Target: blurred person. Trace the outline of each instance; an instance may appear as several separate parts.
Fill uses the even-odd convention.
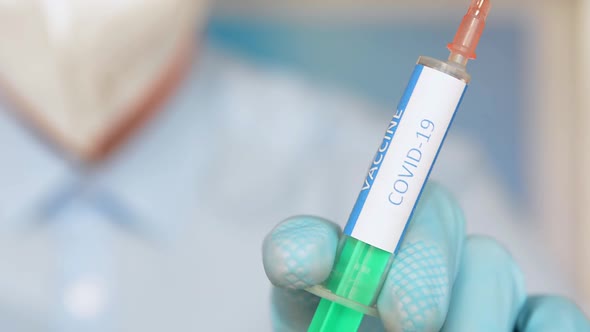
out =
[[[260,246],[266,233],[285,216],[306,213],[344,222],[386,122],[376,106],[324,86],[305,81],[292,73],[256,66],[198,40],[206,19],[206,1],[119,1],[29,0],[0,2],[2,44],[0,71],[5,103],[0,114],[0,284],[0,329],[16,331],[153,331],[182,330],[229,331],[271,331],[270,288],[260,261]],[[512,205],[477,146],[463,137],[450,135],[433,176],[453,192],[465,211],[468,230],[495,235],[505,243],[525,272],[530,291],[548,291],[572,294],[566,279],[556,271],[547,270],[548,259],[533,237],[523,239],[517,221],[523,212]],[[568,322],[586,324],[574,305],[562,299],[549,304],[563,311]],[[290,307],[300,320],[283,319],[276,301],[274,324],[305,324],[306,306]],[[528,314],[517,321],[531,322],[537,307],[531,297]],[[514,266],[508,257],[502,255],[503,269]],[[436,218],[446,219],[435,207],[428,209]],[[448,243],[462,240],[460,231]]]

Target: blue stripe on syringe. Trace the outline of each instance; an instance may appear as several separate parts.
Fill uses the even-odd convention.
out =
[[[398,118],[394,117],[393,121],[397,121],[397,124],[387,131],[378,151],[369,169],[369,173],[366,178],[361,191],[350,215],[344,231],[345,235],[351,235],[373,184],[377,176],[383,160],[391,144],[390,144],[401,121],[404,113],[415,87],[424,67],[423,65],[416,65],[403,95],[398,105],[396,115],[400,114]],[[385,145],[387,146],[381,152],[381,148]]]

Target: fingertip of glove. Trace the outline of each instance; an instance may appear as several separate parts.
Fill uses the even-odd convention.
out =
[[[275,286],[291,289],[303,289],[323,282],[328,276],[331,270],[338,245],[339,229],[337,225],[321,218],[310,216],[294,216],[280,223],[265,238],[263,244],[263,265],[268,278]]]
[[[429,181],[425,188],[424,195],[424,206],[433,207],[438,211],[442,212],[441,215],[447,216],[452,218],[457,227],[464,229],[465,227],[465,222],[462,210],[455,196],[443,186],[433,181]]]
[[[389,331],[439,331],[444,321],[448,304],[450,288],[450,278],[446,259],[437,247],[429,245],[423,242],[417,242],[404,246],[398,254],[389,273],[379,298],[378,305],[383,321]]]

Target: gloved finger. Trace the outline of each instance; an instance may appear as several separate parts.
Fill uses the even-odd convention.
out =
[[[274,331],[305,331],[309,325],[320,298],[301,289],[303,289],[323,282],[330,274],[336,253],[340,231],[338,226],[324,219],[308,216],[296,216],[283,221],[272,230],[266,237],[263,243],[263,264],[269,280],[278,287],[273,287],[272,298],[272,322]]]
[[[465,221],[459,206],[451,196],[438,185],[429,183],[425,188],[408,229],[404,240],[393,262],[378,301],[379,314],[388,331],[439,331],[445,321],[453,283],[457,274],[465,235]]]
[[[459,274],[456,279],[453,291],[451,305],[442,332],[512,332],[520,309],[523,305],[526,298],[522,273],[518,268],[509,253],[495,241],[486,237],[476,236],[467,238],[465,246]]]
[[[588,319],[576,305],[566,298],[555,296],[534,296],[527,299],[523,308],[518,317],[516,327],[516,332],[552,332],[556,331],[563,332],[590,332],[590,323]]]
[[[323,282],[329,275],[333,265],[338,243],[340,231],[337,225],[324,219],[310,216],[297,216],[288,219],[276,226],[265,238],[263,244],[263,265],[268,278],[275,286],[291,289],[303,289]]]

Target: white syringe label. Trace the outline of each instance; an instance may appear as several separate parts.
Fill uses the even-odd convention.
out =
[[[422,191],[466,87],[464,82],[446,74],[422,65],[417,65],[395,114],[387,129],[383,140],[369,168],[367,176],[344,231],[344,233],[369,244],[392,253],[396,251]]]

